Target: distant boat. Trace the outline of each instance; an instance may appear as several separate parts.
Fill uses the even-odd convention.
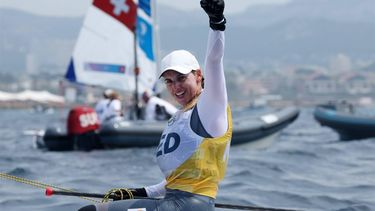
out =
[[[317,106],[314,111],[314,117],[322,126],[326,126],[332,129],[338,133],[340,137],[340,140],[356,140],[370,138],[375,137],[375,117],[373,117],[356,114],[353,111],[353,107],[350,105],[345,106],[337,104],[326,104]],[[340,107],[344,109],[340,109]]]
[[[104,124],[98,131],[86,133],[78,135],[68,135],[64,128],[54,127],[50,127],[43,133],[39,132],[36,141],[36,145],[40,148],[44,148],[48,150],[55,151],[82,150],[103,149],[141,147],[157,147],[164,127],[166,122],[125,121],[119,121],[114,121]],[[237,145],[244,144],[251,145],[255,148],[260,148],[265,147],[272,143],[274,137],[286,127],[295,121],[299,114],[299,109],[293,107],[289,107],[271,112],[272,111],[249,113],[239,113],[233,117],[233,135],[231,145]]]
[[[155,15],[150,0],[139,0],[138,6],[131,0],[122,1],[102,0],[94,0],[87,13],[81,30],[74,49],[72,57],[65,76],[68,81],[81,84],[99,86],[105,88],[111,88],[127,92],[134,92],[143,93],[143,90],[152,89],[157,79],[157,55],[156,33],[154,29],[155,21]]]

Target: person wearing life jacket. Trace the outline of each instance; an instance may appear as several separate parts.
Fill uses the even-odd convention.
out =
[[[210,27],[205,61],[204,80],[203,85],[203,73],[197,60],[190,52],[183,50],[176,50],[164,57],[161,62],[161,75],[169,92],[183,108],[172,116],[161,136],[161,140],[156,153],[157,162],[165,177],[161,182],[155,185],[139,188],[127,188],[110,190],[107,194],[113,197],[116,201],[86,206],[78,211],[152,210],[165,211],[210,211],[214,210],[215,199],[218,191],[219,182],[224,178],[229,154],[230,143],[232,136],[232,125],[231,114],[228,102],[223,66],[224,44],[224,33],[226,21],[223,14],[224,10],[224,0],[200,0],[201,6],[208,15]]]
[[[143,92],[142,97],[142,98],[146,105],[145,107],[144,120],[151,121],[158,121],[167,120],[174,114],[175,114],[178,110],[175,106],[168,102],[156,96],[152,95],[151,91],[147,90]]]

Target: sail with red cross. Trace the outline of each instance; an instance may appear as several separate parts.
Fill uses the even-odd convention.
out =
[[[90,85],[93,85],[127,91],[135,91],[134,71],[135,67],[134,40],[137,40],[137,56],[140,73],[138,76],[138,92],[151,89],[157,79],[156,66],[156,59],[154,53],[154,38],[152,10],[150,2],[155,0],[139,0],[135,2],[132,0],[94,0],[87,13],[81,30],[74,49],[70,64],[66,73],[65,78],[72,82]],[[133,39],[136,34],[137,39]]]
[[[133,31],[135,28],[137,12],[137,5],[131,0],[94,0],[93,5],[100,9],[120,22],[125,25],[128,29]]]

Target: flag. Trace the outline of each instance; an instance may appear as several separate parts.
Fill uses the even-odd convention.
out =
[[[152,25],[144,19],[140,17],[138,17],[137,24],[137,34],[139,46],[145,53],[147,57],[149,60],[154,61],[153,42],[153,34]]]
[[[138,4],[139,9],[143,10],[147,15],[151,17],[151,11],[150,0],[139,0],[139,4],[138,2],[139,6]]]
[[[95,6],[106,13],[122,23],[132,31],[135,29],[137,10],[137,5],[132,1],[134,0],[94,0],[93,5]]]
[[[144,87],[147,87],[148,89],[152,89],[153,84],[157,81],[157,67],[156,63],[154,32],[155,34],[154,27],[153,9],[150,2],[155,0],[138,0],[137,28],[136,32],[137,40],[137,53],[138,63],[140,70],[139,84]]]

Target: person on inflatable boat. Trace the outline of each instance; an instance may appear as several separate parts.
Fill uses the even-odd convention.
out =
[[[112,89],[106,89],[103,93],[103,99],[99,100],[96,105],[95,108],[95,110],[99,119],[100,122],[103,122],[105,118],[105,112],[108,106],[109,100],[110,102],[109,98],[113,91]]]
[[[162,71],[160,76],[164,81],[169,92],[183,108],[176,112],[168,122],[166,127],[162,134],[156,154],[157,162],[165,177],[163,181],[156,185],[132,189],[114,189],[107,193],[116,198],[115,201],[82,207],[79,211],[146,210],[203,211],[214,210],[214,202],[218,189],[218,185],[225,175],[232,133],[231,113],[228,103],[223,66],[224,46],[224,33],[226,20],[223,14],[224,10],[224,0],[200,0],[201,6],[208,15],[210,27],[205,62],[205,77],[204,82],[202,71],[196,58],[186,50],[175,50],[163,58],[161,63]]]

